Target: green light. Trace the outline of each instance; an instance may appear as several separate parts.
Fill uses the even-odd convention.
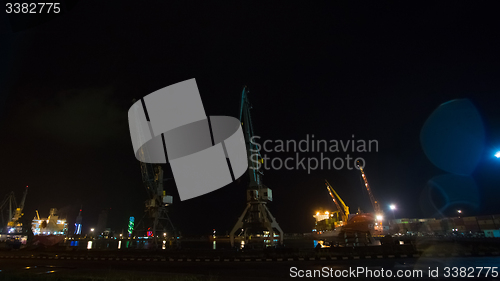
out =
[[[134,229],[134,223],[135,219],[134,217],[130,217],[129,219],[128,230],[129,236],[131,235]]]

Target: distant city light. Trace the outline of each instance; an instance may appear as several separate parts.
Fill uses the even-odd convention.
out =
[[[95,232],[93,231],[96,229],[92,228],[90,230],[91,232]]]
[[[457,210],[458,213],[462,213],[462,211],[461,210]]]
[[[500,151],[498,151],[497,153],[496,151],[495,157],[500,158]]]
[[[131,236],[134,229],[135,223],[135,219],[134,217],[130,217],[129,220],[128,229],[128,233],[129,237]]]
[[[76,235],[80,235],[81,233],[81,227],[82,225],[78,223],[75,223],[75,230],[74,234]]]

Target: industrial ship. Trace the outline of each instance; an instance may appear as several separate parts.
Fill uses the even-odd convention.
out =
[[[319,211],[313,216],[316,221],[312,236],[315,240],[319,240],[323,242],[328,242],[332,244],[345,245],[362,245],[373,244],[372,236],[377,236],[381,233],[382,227],[382,219],[381,215],[374,216],[373,214],[363,213],[359,209],[356,214],[351,214],[348,207],[329,183],[325,179],[325,184],[328,192],[332,199],[336,207],[336,211]],[[371,195],[365,175],[361,167],[360,168],[362,176],[365,180],[365,186]],[[379,213],[378,202],[374,200],[374,209]],[[325,244],[321,243],[322,247]]]
[[[338,219],[338,212],[332,212],[328,211],[322,212],[318,211],[313,217],[314,217],[316,221],[314,229],[312,231],[312,236],[315,240],[330,239],[338,236],[342,228],[342,224],[343,222]]]
[[[40,218],[37,210],[37,216],[33,219],[32,224],[32,229],[34,236],[33,240],[33,244],[36,245],[52,246],[57,244],[63,241],[66,236],[68,229],[66,219],[60,219],[57,213],[57,209],[53,208],[50,211],[50,215],[46,218]]]

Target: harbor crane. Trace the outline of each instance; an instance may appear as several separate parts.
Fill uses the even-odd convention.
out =
[[[383,211],[382,211],[378,202],[375,198],[373,194],[362,166],[360,164],[359,159],[356,163],[356,164],[361,173],[362,178],[363,180],[370,199],[371,203],[373,207],[376,221],[375,230],[377,230],[382,233],[383,229],[382,221],[383,219]]]
[[[173,198],[171,195],[167,195],[163,187],[164,180],[162,167],[159,165],[155,165],[148,163],[141,162],[141,167],[142,179],[149,197],[145,202],[145,213],[138,225],[138,231],[143,230],[147,236],[152,238],[152,243],[154,247],[158,247],[160,240],[165,240],[164,233],[168,233],[169,238],[176,237],[176,230],[168,214],[167,206],[173,203]],[[141,147],[141,153],[145,152]]]
[[[14,192],[10,192],[5,198],[0,205],[1,213],[2,211],[2,226],[7,227],[7,233],[18,233],[22,232],[22,223],[18,221],[23,215],[23,211],[28,190],[28,186],[26,186],[24,193],[19,205],[17,203]],[[8,203],[8,211],[7,224],[5,224],[3,212]]]
[[[245,209],[230,233],[230,238],[231,246],[235,246],[234,245],[236,231],[242,231],[245,246],[250,242],[260,241],[259,236],[263,237],[263,244],[266,246],[273,246],[277,240],[282,246],[283,242],[283,232],[275,219],[267,207],[267,203],[272,201],[272,190],[263,184],[262,180],[263,174],[261,167],[263,160],[257,147],[256,143],[252,141],[254,134],[250,111],[252,107],[248,98],[249,89],[245,86],[242,91],[240,111],[240,121],[243,127],[244,138],[247,150],[249,183],[247,189],[247,204]]]
[[[161,165],[148,163],[140,162],[142,180],[149,198],[145,202],[145,213],[137,225],[136,233],[142,235],[152,238],[152,243],[153,247],[158,247],[160,241],[166,239],[167,233],[169,238],[177,237],[177,232],[168,215],[167,207],[173,203],[173,196],[167,194],[164,188],[164,174]],[[143,159],[149,159],[147,149],[141,147],[139,151]],[[136,102],[135,98],[132,102]]]
[[[347,223],[349,216],[349,208],[343,201],[338,194],[329,183],[325,178],[325,184],[329,193],[332,198],[332,199],[340,213],[343,224]]]

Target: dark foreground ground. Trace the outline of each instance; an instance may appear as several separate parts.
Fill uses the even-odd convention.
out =
[[[350,248],[310,249],[293,248],[268,251],[247,251],[195,249],[184,249],[172,251],[128,250],[72,250],[64,247],[45,249],[0,250],[0,280],[18,281],[31,280],[107,281],[122,280],[134,281],[143,280],[208,280],[212,281],[237,280],[288,280],[292,279],[325,280],[381,280],[389,278],[393,280],[481,280],[500,280],[500,249],[498,240],[438,240],[412,241],[408,244]]]
[[[430,280],[430,270],[437,271],[440,277],[432,280],[457,280],[453,276],[453,267],[457,267],[457,277],[464,271],[462,275],[473,280],[500,280],[497,275],[500,264],[500,257],[423,257],[416,258],[369,258],[326,260],[240,261],[189,261],[118,260],[93,260],[14,258],[5,258],[0,260],[0,280],[107,280],[201,280],[280,280],[303,279],[341,280],[346,279],[357,280],[382,280],[390,277],[377,278],[373,277],[383,269],[385,277],[391,271],[393,280]],[[344,276],[350,276],[348,272],[362,270],[372,270],[372,279],[365,272],[345,278],[330,276],[322,279],[319,271],[325,270],[329,271],[334,270],[344,270]],[[317,270],[317,278],[294,278],[292,276],[313,273]],[[485,269],[479,274],[480,267],[491,267],[487,278]],[[410,277],[397,278],[398,271]],[[445,277],[448,270],[450,275]]]

